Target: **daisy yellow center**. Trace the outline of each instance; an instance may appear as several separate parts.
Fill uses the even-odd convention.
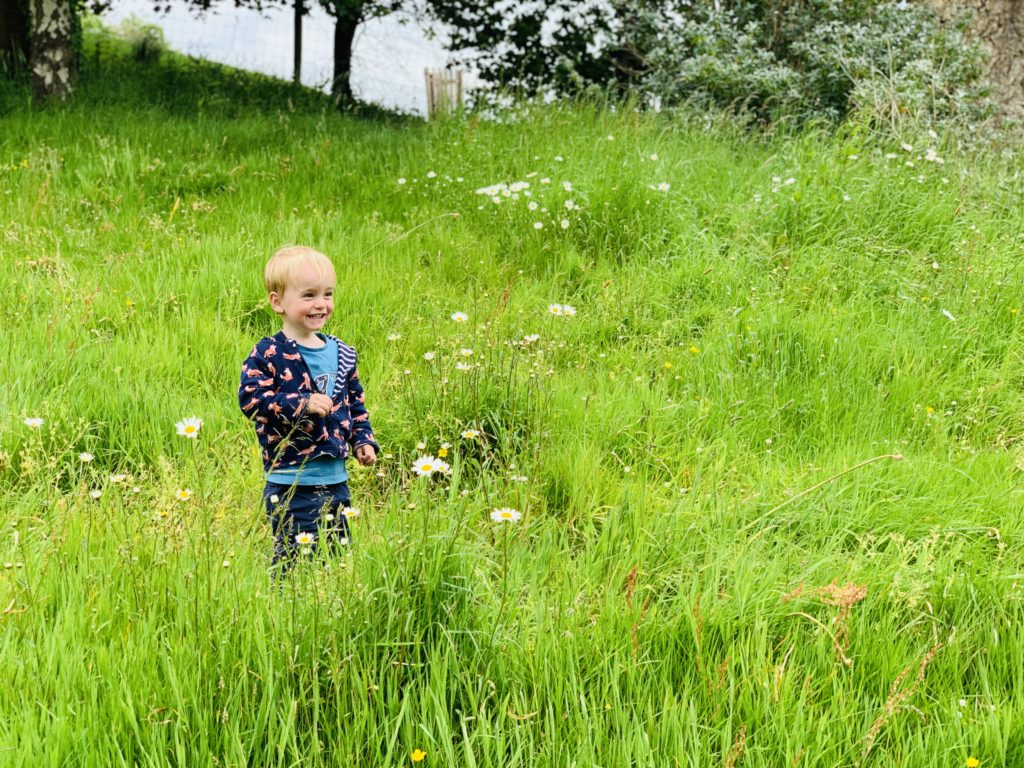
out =
[[[195,426],[191,425],[189,425],[185,427],[185,432],[189,434],[193,434],[196,430]]]
[[[513,517],[512,513],[506,511],[501,513],[501,517],[504,519],[510,519]]]
[[[426,463],[421,465],[421,470],[426,471],[432,471],[433,467],[433,465],[429,463]]]

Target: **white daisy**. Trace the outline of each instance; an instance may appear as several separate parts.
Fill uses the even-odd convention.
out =
[[[458,311],[451,314],[451,319],[456,322],[460,323],[464,323],[469,319],[467,314],[460,311]]]
[[[176,492],[175,496],[178,501],[186,501],[190,499],[192,495],[192,491],[189,489],[180,489]]]
[[[496,508],[490,514],[490,519],[495,522],[517,522],[521,517],[521,513],[515,509],[509,508]]]
[[[426,455],[416,460],[413,465],[412,470],[419,476],[430,476],[439,469],[440,460],[431,455]]]
[[[397,184],[399,185],[405,185],[407,180],[404,177],[401,177],[397,179]]]
[[[94,489],[89,492],[90,497],[93,499],[99,499],[102,495],[102,491],[98,489]]]
[[[539,230],[543,228],[544,225],[543,222],[535,222],[533,226],[535,230]]]
[[[462,439],[474,439],[480,437],[480,432],[475,429],[465,429],[461,434]]]
[[[427,361],[431,361],[435,359],[435,353],[431,351],[427,352],[423,354],[423,359]]]
[[[397,341],[401,339],[401,334],[397,333],[392,333],[387,336],[387,340],[390,341]]]
[[[456,369],[462,372],[468,372],[472,370],[474,366],[470,363],[467,363],[460,361],[455,364]]]
[[[203,421],[196,417],[187,417],[176,424],[177,435],[193,439],[197,437],[202,427]]]
[[[357,517],[361,515],[361,510],[356,507],[347,507],[342,510],[342,514],[347,518],[351,519]]]
[[[459,351],[460,356],[467,357],[471,357],[474,353],[473,349],[469,348],[461,348]]]
[[[559,316],[563,315],[563,307],[559,304],[553,303],[548,305],[548,310],[552,315]]]
[[[576,310],[573,306],[569,305],[562,305],[561,309],[562,311],[562,315],[569,317],[574,317],[576,314]]]
[[[570,221],[567,219],[562,218],[560,222],[560,225],[562,229],[568,229],[570,225]]]
[[[85,452],[81,452],[78,456],[79,460],[84,463],[88,463],[93,461],[94,457],[91,453]]]
[[[312,546],[315,542],[315,538],[313,534],[309,532],[301,532],[295,535],[295,542],[302,546]]]
[[[42,418],[33,417],[29,417],[24,419],[24,424],[29,427],[35,429],[39,428],[43,425],[44,421]]]
[[[123,482],[127,479],[127,475],[123,474],[116,474],[108,476],[108,481],[113,484],[115,484]]]

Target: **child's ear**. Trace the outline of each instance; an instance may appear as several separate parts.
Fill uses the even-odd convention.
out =
[[[277,292],[271,291],[268,295],[268,301],[271,307],[274,312],[280,314],[283,312],[283,308],[281,304],[281,298]]]

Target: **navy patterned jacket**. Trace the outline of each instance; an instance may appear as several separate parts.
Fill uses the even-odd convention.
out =
[[[319,456],[347,457],[359,446],[368,444],[380,451],[374,438],[356,365],[357,357],[354,349],[333,336],[339,351],[338,370],[334,390],[330,395],[335,405],[328,416],[304,416],[309,397],[316,392],[309,371],[296,342],[281,333],[260,339],[244,362],[238,394],[239,404],[244,415],[255,422],[265,471],[296,466]]]

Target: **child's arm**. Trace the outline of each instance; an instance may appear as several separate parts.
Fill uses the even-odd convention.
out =
[[[255,347],[243,364],[238,394],[239,407],[247,418],[288,430],[304,415],[309,399],[297,393],[281,393],[277,387],[274,366]]]
[[[352,418],[352,426],[350,442],[354,451],[363,445],[371,445],[376,453],[380,446],[376,443],[365,404],[365,395],[359,377],[357,368],[354,364],[348,378],[349,407]]]

